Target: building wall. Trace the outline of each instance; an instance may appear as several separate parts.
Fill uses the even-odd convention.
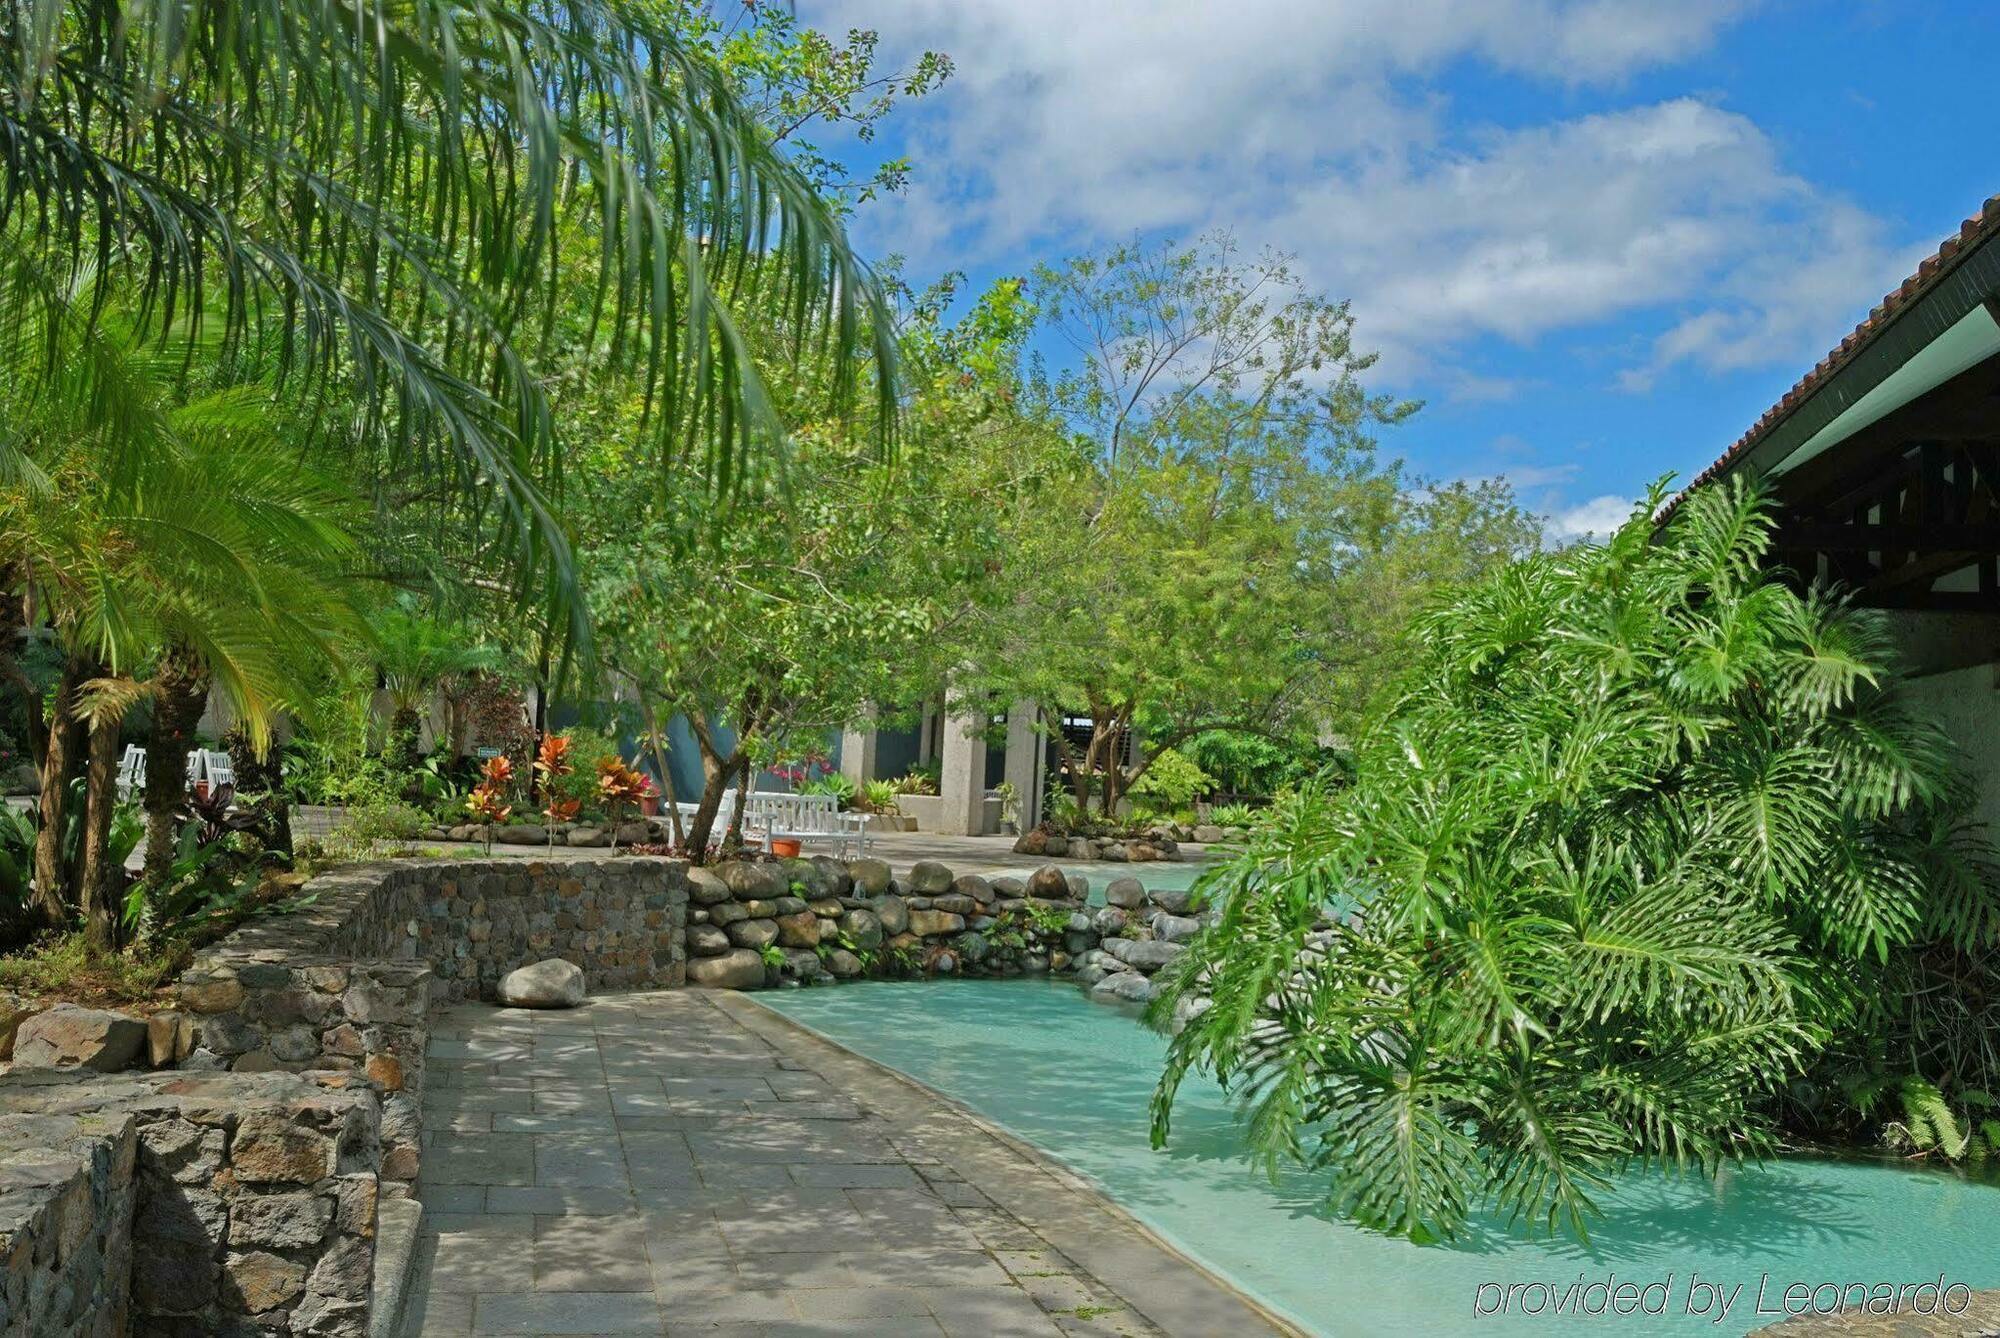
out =
[[[1989,662],[1913,678],[1907,682],[1906,691],[1913,704],[1938,723],[1961,748],[1980,789],[1976,818],[1986,825],[1988,839],[2000,839],[2000,662]]]

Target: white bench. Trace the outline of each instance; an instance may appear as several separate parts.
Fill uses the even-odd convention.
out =
[[[753,792],[745,809],[745,830],[757,829],[767,840],[792,840],[829,843],[838,858],[849,858],[850,845],[856,856],[866,856],[866,814],[841,812],[838,796],[767,792]]]
[[[191,791],[198,782],[207,781],[211,792],[223,785],[233,785],[233,768],[229,755],[221,751],[194,749],[187,754],[187,786]],[[147,754],[145,747],[134,744],[126,747],[122,756],[116,782],[120,800],[130,800],[135,793],[143,793],[146,784]]]

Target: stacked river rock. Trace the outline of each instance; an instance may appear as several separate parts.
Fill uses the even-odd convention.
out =
[[[869,976],[965,973],[992,976],[1074,972],[1101,997],[1145,1001],[1156,993],[1151,975],[1177,955],[1203,922],[1189,914],[1193,896],[1186,891],[1148,891],[1134,878],[1115,879],[1105,890],[1109,904],[1093,911],[1087,904],[1088,880],[1046,864],[1026,879],[958,875],[938,862],[921,861],[899,880],[882,860],[815,858],[778,862],[731,862],[689,871],[688,984],[741,990]]]

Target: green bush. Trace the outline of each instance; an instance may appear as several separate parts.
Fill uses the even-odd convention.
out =
[[[1185,808],[1198,796],[1208,792],[1215,784],[1214,779],[1197,764],[1176,750],[1169,748],[1159,751],[1129,790],[1133,796],[1158,801],[1156,806],[1169,810]]]
[[[797,785],[797,793],[804,795],[831,795],[837,798],[842,808],[850,808],[859,790],[851,778],[840,772],[828,772],[801,782]]]
[[[580,805],[579,817],[586,820],[604,818],[606,810],[598,788],[598,765],[601,760],[620,756],[615,742],[604,734],[584,729],[561,730],[561,736],[570,740],[569,760],[572,771],[555,780],[551,788],[559,798],[577,801]],[[540,807],[538,791],[537,802],[525,805],[528,818],[533,818]],[[523,810],[524,804],[517,804],[517,813]]]
[[[1948,1105],[1968,1105],[2000,1080],[1989,1042],[1956,1030],[1966,1002],[2000,996],[1989,950],[2000,916],[1985,849],[1964,827],[1966,795],[1950,740],[1896,695],[1884,620],[1822,591],[1800,594],[1762,571],[1773,519],[1760,494],[1734,482],[1695,492],[1660,537],[1642,513],[1606,544],[1531,557],[1449,600],[1413,628],[1407,676],[1359,742],[1351,788],[1309,787],[1277,805],[1240,858],[1209,880],[1223,919],[1167,970],[1162,1011],[1196,988],[1214,1003],[1174,1039],[1155,1108],[1155,1138],[1167,1136],[1175,1086],[1189,1070],[1213,1071],[1250,1102],[1252,1142],[1267,1161],[1298,1156],[1326,1174],[1333,1205],[1362,1225],[1423,1240],[1453,1236],[1475,1210],[1581,1235],[1611,1174],[1634,1162],[1705,1166],[1770,1149],[1803,1118],[1798,1091],[1821,1092],[1816,1128],[1883,1130],[1852,1103],[1833,1116],[1829,1094],[1854,1070],[1920,1075]],[[1928,1102],[1928,1141],[1955,1147]]]

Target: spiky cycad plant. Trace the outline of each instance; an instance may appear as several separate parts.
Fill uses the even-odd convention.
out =
[[[198,717],[213,681],[260,746],[306,661],[328,657],[334,640],[356,626],[341,577],[351,545],[341,525],[349,506],[341,491],[302,469],[267,417],[267,388],[190,386],[182,359],[136,333],[113,296],[94,320],[70,319],[76,305],[100,300],[93,285],[28,338],[0,342],[0,420],[0,582],[60,648],[64,664],[42,759],[42,806],[35,872],[35,895],[45,918],[61,923],[78,906],[95,943],[106,946],[116,929],[116,873],[103,858],[115,792],[117,725],[133,704],[150,698],[158,708],[147,773],[152,851],[172,851],[170,827],[185,775],[185,727]],[[86,820],[80,867],[67,867],[60,855],[69,777],[80,769],[86,778]],[[17,376],[19,358],[48,356],[55,362],[51,376]]]
[[[1773,1098],[1854,1015],[1852,996],[1890,987],[1895,964],[1951,923],[1990,927],[1996,905],[1989,881],[1940,875],[1978,852],[1936,826],[1959,797],[1949,741],[1903,707],[1886,678],[1890,650],[1879,618],[1824,592],[1798,593],[1762,572],[1770,509],[1756,488],[1732,481],[1694,494],[1659,537],[1642,510],[1606,546],[1574,548],[1521,561],[1436,608],[1416,626],[1402,691],[1360,741],[1352,787],[1295,800],[1213,882],[1222,921],[1176,964],[1168,998],[1197,991],[1213,1001],[1175,1040],[1155,1108],[1155,1137],[1166,1137],[1176,1087],[1191,1070],[1210,1071],[1243,1097],[1258,1152],[1319,1167],[1338,1210],[1366,1226],[1423,1240],[1451,1236],[1477,1211],[1582,1234],[1610,1175],[1633,1162],[1704,1166],[1771,1147]]]

